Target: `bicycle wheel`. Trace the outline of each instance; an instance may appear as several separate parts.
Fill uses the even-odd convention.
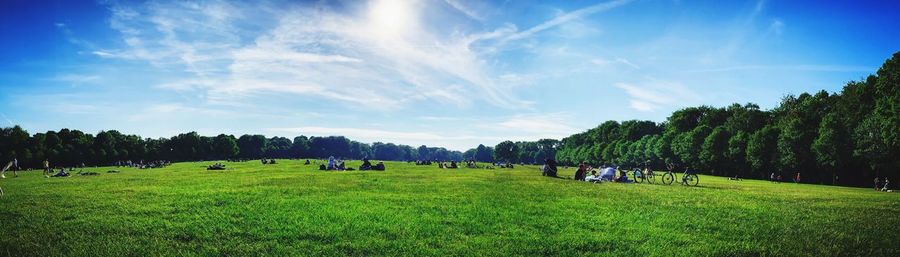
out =
[[[674,181],[675,178],[674,177],[673,173],[670,172],[662,175],[662,183],[666,185],[671,185]]]
[[[699,177],[695,174],[687,174],[689,175],[685,175],[683,183],[688,186],[697,186],[699,182]]]
[[[645,181],[651,184],[655,184],[656,182],[656,177],[652,172],[645,174]]]
[[[645,178],[641,171],[637,169],[636,168],[633,172],[634,179],[635,183],[641,183],[643,182]]]

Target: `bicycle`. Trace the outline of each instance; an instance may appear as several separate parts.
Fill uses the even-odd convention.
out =
[[[643,170],[639,168],[635,168],[633,171],[634,176],[636,184],[637,183],[641,183],[646,182],[651,184],[655,184],[656,180],[654,174],[654,173],[651,168],[650,170],[647,163],[645,163],[645,166]]]
[[[689,169],[685,168],[685,170],[681,178],[681,184],[688,186],[697,186],[699,182],[699,177],[696,173],[689,170]],[[671,185],[677,177],[674,172],[674,165],[670,164],[668,166],[669,171],[662,175],[662,183],[667,185]]]

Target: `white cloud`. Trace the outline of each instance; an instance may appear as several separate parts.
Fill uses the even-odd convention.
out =
[[[54,78],[54,80],[76,84],[80,84],[98,81],[100,78],[100,76],[94,75],[71,74],[62,74],[64,75],[59,75]]]
[[[468,5],[459,0],[444,0],[446,3],[455,9],[469,17],[475,20],[483,21],[485,19],[478,12]]]
[[[624,58],[616,58],[615,61],[626,65],[632,68],[636,69],[640,69],[641,67],[635,64]]]
[[[770,31],[771,31],[777,35],[779,35],[783,34],[784,29],[785,25],[782,21],[778,19],[774,19],[770,25]]]
[[[577,132],[579,130],[569,125],[569,115],[565,113],[549,113],[547,114],[519,114],[497,123],[492,129],[498,129],[505,132],[512,137],[518,136],[520,138],[511,138],[509,139],[528,140],[535,140],[545,138],[554,138],[559,139]]]
[[[486,65],[489,58],[471,50],[472,34],[455,34],[449,36],[426,29],[419,13],[423,7],[417,3],[405,1],[382,0],[373,2],[361,13],[341,13],[325,7],[271,11],[254,9],[251,5],[238,7],[221,2],[199,4],[183,3],[164,4],[156,3],[135,7],[112,6],[111,26],[122,33],[126,48],[93,51],[98,57],[142,60],[164,69],[185,71],[192,75],[156,86],[164,89],[187,90],[205,90],[211,101],[223,101],[272,93],[291,94],[357,104],[368,109],[389,110],[403,108],[412,101],[428,101],[465,107],[479,100],[501,107],[515,109],[528,108],[532,103],[517,98],[512,89],[522,81],[495,74]],[[250,13],[263,12],[259,16],[271,17],[272,21],[260,30],[243,31],[236,25],[259,17]]]
[[[616,83],[615,86],[624,90],[630,96],[629,103],[632,108],[639,111],[648,112],[653,112],[659,110],[664,107],[669,107],[677,105],[684,105],[700,99],[699,95],[686,87],[679,83],[668,82],[653,80],[641,86],[625,83]]]
[[[715,72],[748,71],[761,70],[770,70],[783,71],[787,70],[798,71],[838,72],[866,72],[878,69],[876,68],[863,66],[841,65],[821,65],[800,64],[796,65],[741,65],[702,69],[691,70],[686,72],[696,73]]]
[[[501,43],[503,42],[528,38],[534,34],[572,21],[577,19],[597,13],[607,11],[622,6],[631,2],[633,0],[615,0],[596,4],[560,15],[552,19],[523,31],[512,34],[502,40]]]

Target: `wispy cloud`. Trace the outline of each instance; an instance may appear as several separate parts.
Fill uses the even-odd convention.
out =
[[[630,96],[629,103],[633,109],[644,112],[653,112],[659,110],[664,107],[670,107],[677,104],[687,104],[699,100],[699,95],[680,83],[668,82],[654,80],[645,83],[639,86],[627,83],[616,83],[615,86],[624,90]]]
[[[862,72],[875,70],[877,68],[862,66],[836,65],[809,65],[802,64],[798,65],[741,65],[703,69],[691,70],[686,72],[696,73],[715,72],[748,71],[765,70],[792,71],[804,71],[827,72]]]
[[[597,13],[607,11],[630,3],[633,0],[614,0],[593,5],[563,14],[523,31],[512,34],[503,39],[502,42],[517,40],[530,37],[534,34],[572,21],[577,19]]]
[[[500,107],[513,109],[528,108],[531,103],[517,98],[511,89],[516,86],[487,68],[488,58],[470,49],[471,39],[465,34],[446,36],[427,30],[419,14],[421,6],[405,1],[373,1],[362,14],[337,12],[326,7],[311,9],[296,9],[275,13],[267,13],[252,6],[236,6],[221,2],[198,4],[181,3],[165,4],[156,3],[143,6],[112,6],[113,17],[110,24],[123,34],[127,48],[99,50],[92,52],[99,57],[143,60],[166,69],[183,69],[192,75],[157,86],[161,88],[181,90],[190,89],[206,91],[212,101],[271,93],[284,93],[365,105],[367,109],[399,109],[414,101],[429,101],[460,106],[471,105],[473,100],[481,100]],[[257,18],[253,13],[263,12],[262,16],[276,17],[268,28],[256,33],[242,31],[233,24]],[[392,22],[398,15],[405,19],[402,23]]]
[[[468,5],[464,3],[460,0],[444,0],[447,4],[451,6],[458,11],[462,13],[475,20],[483,21],[485,19],[478,12]]]
[[[100,78],[100,76],[96,75],[69,74],[63,74],[57,76],[53,78],[53,80],[65,82],[75,84],[79,84],[98,81]]]
[[[524,132],[527,136],[529,140],[534,140],[542,138],[561,138],[572,134],[579,131],[570,125],[570,115],[565,113],[548,113],[546,114],[519,114],[502,121],[496,124],[496,128],[508,131],[513,131]]]

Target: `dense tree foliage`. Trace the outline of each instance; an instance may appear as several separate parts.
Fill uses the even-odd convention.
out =
[[[555,158],[562,163],[571,165],[583,161],[599,164],[618,165],[637,167],[647,163],[657,169],[665,169],[667,162],[709,174],[763,178],[774,172],[790,178],[798,171],[805,182],[850,185],[868,185],[874,176],[898,179],[900,172],[900,119],[900,51],[889,58],[878,71],[863,81],[848,82],[841,92],[832,94],[822,91],[812,94],[788,95],[772,110],[764,111],[754,104],[735,104],[722,108],[705,106],[685,108],[674,112],[665,122],[657,124],[650,121],[608,121],[595,128],[561,139]]]
[[[410,146],[378,142],[371,144],[356,142],[340,136],[318,137],[297,136],[292,140],[282,137],[267,138],[262,135],[243,135],[238,138],[232,135],[221,134],[214,137],[202,136],[195,132],[184,133],[168,138],[143,138],[133,135],[124,135],[117,131],[101,131],[96,136],[76,130],[65,129],[32,135],[18,126],[10,128],[0,128],[0,159],[4,164],[14,158],[18,160],[22,167],[40,167],[42,160],[49,160],[52,166],[107,165],[120,161],[144,161],[159,160],[182,161],[217,160],[240,158],[250,159],[265,158],[325,158],[332,156],[347,159],[372,158],[382,160],[417,160],[421,152]],[[425,149],[425,158],[433,160],[462,160],[463,153],[442,148],[421,146]]]

